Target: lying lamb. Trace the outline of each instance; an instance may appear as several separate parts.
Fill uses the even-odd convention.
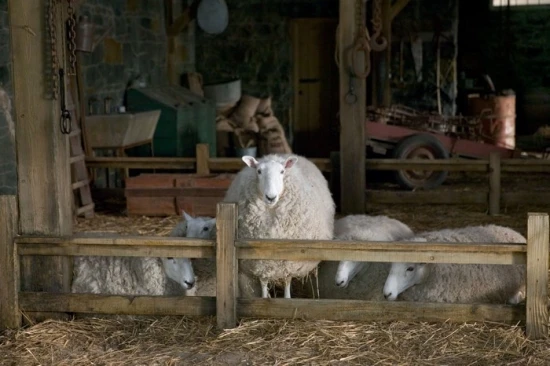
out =
[[[270,154],[258,160],[251,156],[245,156],[241,159],[248,165],[239,172],[230,186],[223,201],[238,203],[238,238],[243,239],[332,239],[333,235],[335,205],[326,180],[318,168],[306,158],[293,155],[282,155]],[[317,267],[319,261],[255,260],[240,260],[239,267],[243,272],[259,278],[262,288],[262,297],[268,297],[268,281],[284,281],[284,298],[290,298],[290,285],[292,277],[301,278],[305,277]]]
[[[393,263],[384,287],[384,296],[389,300],[396,300],[399,294],[403,300],[412,301],[463,303],[506,303],[517,304],[525,299],[525,265],[439,264],[415,263]],[[447,229],[422,233],[406,241],[429,242],[445,242],[468,243],[476,242],[497,243],[526,243],[525,237],[510,228],[494,225],[465,227],[457,229]]]

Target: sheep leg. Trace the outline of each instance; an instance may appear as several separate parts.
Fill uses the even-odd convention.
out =
[[[285,279],[285,285],[284,294],[284,298],[291,298],[290,290],[291,282],[292,277],[288,277],[286,278]]]
[[[262,298],[269,298],[268,289],[268,280],[264,279],[260,279],[262,291]]]

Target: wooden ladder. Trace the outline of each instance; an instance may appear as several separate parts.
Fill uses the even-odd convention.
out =
[[[77,217],[82,215],[86,218],[90,218],[94,217],[95,204],[93,202],[91,194],[90,181],[85,161],[86,156],[83,147],[83,135],[78,122],[80,116],[79,104],[74,101],[79,99],[73,97],[73,93],[76,92],[75,77],[70,77],[66,79],[66,86],[67,108],[71,113],[71,130],[69,134],[70,152],[70,157],[69,162],[71,166],[71,174],[73,194],[73,204],[74,216]]]

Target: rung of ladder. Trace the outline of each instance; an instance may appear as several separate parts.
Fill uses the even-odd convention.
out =
[[[85,155],[83,154],[75,156],[74,156],[69,159],[70,164],[73,164],[80,161],[84,161],[85,159]]]
[[[83,187],[89,184],[89,180],[81,180],[83,181],[79,181],[72,184],[72,189],[75,190]]]
[[[95,205],[94,203],[90,203],[90,204],[83,206],[77,209],[76,210],[76,214],[77,216],[89,211],[93,211],[95,207]]]

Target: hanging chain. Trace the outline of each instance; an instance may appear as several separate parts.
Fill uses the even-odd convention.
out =
[[[51,67],[50,73],[51,81],[50,89],[53,99],[57,100],[59,93],[59,80],[58,75],[59,61],[56,48],[57,42],[57,14],[56,10],[57,0],[48,0],[48,6],[47,15],[50,40],[49,38],[50,45]]]
[[[371,65],[370,64],[370,53],[371,49],[370,44],[370,38],[367,27],[365,26],[363,10],[363,0],[356,0],[355,5],[355,21],[356,35],[354,44],[351,47],[349,54],[349,61],[350,73],[355,77],[365,79],[370,72]],[[357,63],[359,53],[364,53],[364,66],[362,70],[359,69]]]
[[[384,50],[387,46],[387,41],[385,37],[381,36],[382,28],[382,17],[381,0],[373,0],[373,14],[372,19],[373,29],[374,33],[370,41],[371,48],[376,51],[380,51]]]
[[[68,14],[68,21],[67,19],[68,27],[68,38],[67,43],[69,54],[69,65],[67,73],[69,75],[76,75],[76,45],[75,41],[76,37],[76,19],[73,6],[73,0],[67,0],[68,4],[67,10]]]

